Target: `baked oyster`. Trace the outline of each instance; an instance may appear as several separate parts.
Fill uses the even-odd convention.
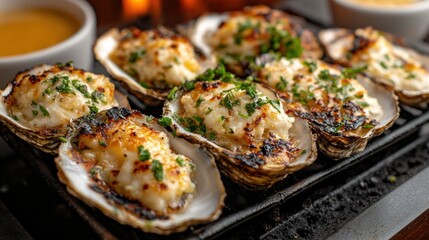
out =
[[[193,44],[203,51],[206,56],[214,55],[227,66],[229,70],[240,76],[247,76],[250,72],[246,72],[247,68],[253,62],[255,57],[268,52],[289,58],[293,58],[302,56],[309,58],[319,58],[323,55],[317,40],[312,32],[301,27],[302,23],[298,19],[278,10],[271,9],[265,6],[245,7],[242,11],[236,11],[223,14],[211,14],[205,15],[196,20],[195,23],[186,29],[185,34],[189,37]]]
[[[386,34],[369,27],[354,30],[353,31],[345,29],[329,29],[320,32],[319,37],[329,56],[336,62],[344,66],[355,67],[366,67],[364,73],[376,82],[394,90],[398,96],[400,101],[407,105],[416,106],[420,105],[425,106],[429,101],[429,74],[428,70],[429,64],[429,58],[410,49],[399,45],[394,44],[393,39]]]
[[[136,28],[121,29],[123,30],[111,29],[98,38],[95,44],[94,51],[97,60],[104,66],[111,76],[117,80],[130,92],[146,104],[152,106],[160,105],[165,99],[168,93],[173,87],[194,79],[199,74],[203,72],[208,67],[212,67],[215,63],[213,59],[204,57],[196,52],[194,48],[187,39],[171,31],[165,29],[147,30],[144,31]]]
[[[184,231],[191,225],[213,221],[220,215],[224,203],[225,193],[224,188],[212,156],[198,146],[174,137],[158,124],[153,117],[145,116],[138,111],[121,108],[113,108],[94,115],[86,116],[79,119],[71,124],[65,141],[60,146],[58,156],[55,160],[60,180],[66,185],[69,192],[89,205],[98,209],[108,216],[123,224],[129,225],[147,232],[162,234]]]
[[[232,74],[220,67],[214,70],[208,70],[195,81],[188,82],[170,96],[173,96],[165,102],[162,121],[166,125],[170,126],[175,134],[192,142],[203,145],[214,155],[220,170],[231,179],[249,189],[255,190],[264,189],[285,178],[287,174],[298,170],[314,162],[317,155],[314,137],[305,121],[285,114],[282,104],[273,92],[250,81],[237,81]]]
[[[56,154],[58,146],[66,132],[66,125],[72,120],[87,114],[110,108],[119,104],[115,98],[115,87],[107,77],[84,71],[85,70],[75,68],[70,64],[44,65],[38,66],[26,71],[19,73],[11,83],[9,83],[5,90],[1,91],[0,110],[0,121],[19,137],[28,142],[38,149],[51,154]]]
[[[357,74],[365,69],[354,68],[340,70],[319,60],[293,59],[281,59],[262,63],[256,75],[259,81],[277,92],[284,101],[285,107],[295,115],[308,121],[309,125],[317,135],[319,149],[326,155],[333,159],[348,157],[352,154],[363,150],[366,146],[368,140],[372,137],[380,134],[392,125],[399,115],[399,111],[397,99],[393,92],[375,84],[366,78],[361,77],[356,80]]]

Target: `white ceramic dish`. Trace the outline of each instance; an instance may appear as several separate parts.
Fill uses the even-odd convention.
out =
[[[429,29],[429,0],[420,0],[413,3],[395,6],[369,5],[360,3],[350,0],[330,0],[331,7],[334,24],[338,27],[354,28],[371,26],[377,29],[392,33],[409,39],[421,39],[425,37]]]
[[[76,67],[90,71],[93,65],[92,45],[95,39],[96,33],[96,19],[95,14],[92,8],[86,1],[78,0],[34,0],[30,1],[26,0],[1,0],[0,9],[0,13],[13,10],[31,8],[47,8],[57,10],[68,14],[80,21],[80,28],[69,38],[53,46],[26,54],[4,57],[0,57],[0,88],[4,88],[8,82],[12,81],[14,77],[18,72],[23,71],[37,65],[44,64],[51,64],[59,62],[64,62],[73,61]],[[38,36],[28,36],[31,37],[40,37]]]

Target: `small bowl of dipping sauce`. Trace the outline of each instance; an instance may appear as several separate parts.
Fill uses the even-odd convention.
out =
[[[0,10],[0,87],[4,88],[15,76],[19,72],[38,65],[45,64],[52,64],[60,62],[65,63],[73,60],[75,66],[87,70],[91,70],[93,63],[92,46],[95,39],[96,31],[96,22],[95,14],[92,8],[86,1],[78,0],[1,0]]]
[[[381,30],[410,39],[422,39],[428,34],[429,26],[429,0],[330,0],[331,7],[334,24],[339,27],[355,28],[362,27],[371,26],[379,30]]]

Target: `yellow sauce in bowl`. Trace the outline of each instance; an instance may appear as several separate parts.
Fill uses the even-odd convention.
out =
[[[65,40],[74,34],[79,28],[81,24],[78,20],[67,14],[53,9],[36,8],[32,9],[24,9],[0,13],[0,57],[13,56],[28,53],[50,47]]]
[[[382,6],[399,7],[409,4],[415,3],[419,1],[420,0],[349,0],[352,2],[367,5],[382,7]]]

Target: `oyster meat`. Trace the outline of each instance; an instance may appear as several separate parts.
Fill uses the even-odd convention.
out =
[[[324,154],[334,159],[347,157],[364,149],[368,141],[372,136],[381,134],[384,130],[390,127],[399,115],[399,111],[397,99],[393,92],[383,88],[362,77],[356,80],[357,74],[365,69],[346,69],[340,70],[319,60],[291,59],[283,59],[262,63],[256,75],[259,81],[277,92],[284,101],[286,109],[292,112],[297,116],[307,120],[318,137],[318,146]]]
[[[120,29],[112,29],[103,34],[96,42],[94,49],[95,56],[98,60],[116,80],[120,81],[123,86],[146,104],[154,106],[159,105],[165,100],[169,91],[174,87],[193,79],[207,68],[215,64],[213,59],[204,57],[195,52],[194,48],[187,39],[175,33],[165,29],[149,30],[143,31],[136,28]]]
[[[389,88],[393,89],[398,96],[400,101],[405,104],[413,106],[426,105],[429,101],[429,74],[428,70],[429,64],[429,58],[410,49],[399,45],[395,45],[387,35],[370,27],[357,29],[354,31],[343,29],[329,29],[320,32],[319,37],[329,56],[336,62],[344,66],[359,67],[365,67],[364,73],[368,75],[371,79]]]
[[[198,78],[198,81],[192,81],[182,86],[171,99],[167,100],[164,106],[162,119],[172,128],[175,134],[192,142],[206,146],[215,157],[221,171],[231,179],[247,188],[256,190],[266,188],[287,176],[288,173],[296,171],[312,163],[315,159],[317,154],[312,133],[304,120],[286,115],[283,109],[282,104],[273,92],[249,81],[237,81],[232,74],[220,67],[214,70],[209,70]]]
[[[42,65],[29,70],[19,73],[11,83],[1,92],[0,111],[0,120],[5,125],[14,133],[34,146],[48,153],[55,154],[60,141],[65,134],[66,125],[72,120],[80,117],[89,113],[93,113],[119,105],[115,98],[115,87],[107,77],[84,71],[85,70],[75,68],[69,64],[64,65],[58,64],[56,65]]]
[[[121,108],[113,108],[91,116],[85,116],[73,122],[70,126],[66,141],[60,145],[59,154],[55,160],[59,173],[60,180],[65,183],[69,192],[89,205],[97,208],[105,214],[121,223],[133,226],[147,232],[166,234],[183,231],[193,224],[204,223],[214,220],[220,215],[225,195],[224,188],[212,156],[197,146],[189,143],[182,139],[174,137],[158,124],[153,117],[145,116],[138,111]]]
[[[320,58],[322,54],[320,47],[316,38],[312,32],[302,28],[300,22],[282,11],[271,9],[265,6],[244,7],[244,10],[231,12],[224,14],[211,14],[205,15],[196,20],[194,24],[187,28],[186,35],[190,38],[194,45],[203,51],[206,55],[210,55],[214,54],[227,65],[228,69],[241,76],[247,75],[245,71],[247,67],[253,60],[257,56],[264,53],[270,52],[290,58],[303,56],[309,58]]]

